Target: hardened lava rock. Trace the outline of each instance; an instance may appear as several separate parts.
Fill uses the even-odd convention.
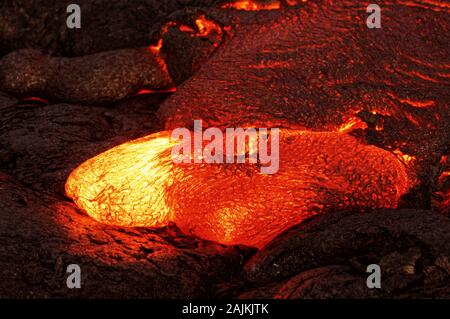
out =
[[[160,116],[169,130],[178,127],[191,127],[194,119],[202,119],[205,125],[223,127],[240,127],[245,126],[305,128],[317,130],[335,129],[352,117],[362,119],[368,125],[367,138],[370,142],[393,150],[397,148],[410,155],[421,155],[442,152],[442,148],[448,146],[450,117],[449,104],[449,75],[448,68],[450,53],[447,36],[450,31],[449,7],[444,1],[405,3],[385,0],[382,5],[382,29],[370,29],[366,27],[367,4],[352,0],[340,1],[308,1],[304,5],[283,11],[282,16],[260,24],[247,24],[233,27],[234,36],[221,47],[193,78],[183,84],[176,95],[171,96],[160,109]]]
[[[247,250],[215,244],[184,235],[171,226],[163,229],[126,228],[102,225],[80,212],[60,196],[49,195],[47,191],[57,193],[72,167],[114,145],[162,129],[142,105],[137,110],[127,105],[119,110],[68,104],[34,105],[0,94],[1,117],[0,169],[27,183],[29,188],[4,175],[0,175],[0,297],[54,297],[207,298],[222,295],[217,289],[233,279],[227,297],[258,298],[449,297],[449,217],[424,210],[385,210],[362,214],[331,211],[288,230],[263,248],[246,264]],[[434,208],[442,212],[449,212],[449,156],[450,127],[448,78],[450,21],[448,3],[440,0],[382,1],[382,29],[366,29],[366,3],[348,0],[336,1],[307,1],[292,9],[251,12],[228,9],[207,10],[208,15],[223,25],[230,25],[233,38],[225,40],[198,73],[182,85],[160,111],[167,128],[190,127],[195,119],[203,119],[206,125],[235,127],[247,124],[333,131],[351,117],[357,117],[368,126],[362,134],[369,143],[390,151],[400,149],[406,158],[430,166],[419,175],[429,195],[439,199]],[[215,1],[166,1],[144,0],[129,1],[83,0],[83,30],[67,30],[65,23],[67,1],[7,0],[0,3],[0,55],[22,48],[42,49],[55,56],[79,56],[105,51],[148,45],[148,32],[166,22],[166,13],[180,9],[184,4],[215,5]],[[57,98],[96,103],[114,101],[133,94],[145,85],[139,82],[142,70],[130,77],[127,57],[119,65],[109,52],[102,53],[110,63],[103,67],[117,70],[125,77],[98,80],[86,78],[101,65],[87,59],[74,70],[60,59],[50,70],[38,64],[52,58],[36,51],[19,51],[6,58],[28,54],[33,63],[16,61],[23,71],[2,64],[18,82],[29,86],[27,93],[15,84],[14,95],[55,91]],[[72,263],[81,265],[83,289],[67,290],[65,266]],[[381,290],[366,288],[367,264],[379,264],[382,271]],[[175,51],[168,67],[182,67]],[[186,34],[178,34],[190,44],[200,42]],[[190,77],[193,73],[188,69],[180,78]],[[0,86],[12,86],[9,81],[0,81]],[[244,263],[246,269],[237,274]]]
[[[240,298],[350,298],[435,297],[450,298],[450,220],[445,216],[427,211],[406,209],[404,210],[383,210],[360,215],[347,212],[335,213],[316,217],[286,231],[251,258],[244,268],[247,285],[255,287],[240,294]],[[378,264],[381,269],[381,289],[368,289],[366,280],[369,274],[366,267],[371,264]]]
[[[12,95],[24,97],[36,96],[53,101],[61,101],[74,103],[95,104],[110,103],[138,93],[141,89],[160,90],[169,89],[173,87],[171,79],[167,72],[165,63],[153,49],[142,48],[118,50],[75,58],[66,58],[52,57],[37,50],[30,50],[26,49],[13,52],[4,57],[0,61],[0,89]]]
[[[153,95],[142,95],[119,102],[113,107],[91,106],[63,103],[45,105],[32,100],[22,101],[0,93],[0,167],[2,171],[14,176],[20,181],[31,186],[35,189],[57,193],[64,195],[64,187],[67,177],[74,168],[89,158],[114,146],[149,133],[161,130],[161,125],[154,114],[160,101]]]
[[[208,298],[215,285],[227,280],[236,273],[251,251],[242,247],[227,247],[183,235],[173,226],[158,230],[106,226],[95,221],[79,211],[70,203],[43,192],[38,192],[24,186],[5,174],[0,173],[0,210],[1,214],[0,231],[0,276],[2,280],[0,286],[0,297],[5,298]],[[66,269],[69,264],[78,264],[81,269],[81,289],[68,289],[66,282],[67,274]]]
[[[187,6],[207,8],[217,6],[218,0],[132,0],[85,0],[81,1],[61,0],[4,0],[0,4],[0,56],[15,50],[27,48],[41,49],[59,56],[81,56],[100,52],[148,45],[151,35],[165,20],[167,16]],[[66,24],[66,20],[69,15],[66,11],[67,5],[76,3],[80,5],[81,11],[81,29],[69,29]]]

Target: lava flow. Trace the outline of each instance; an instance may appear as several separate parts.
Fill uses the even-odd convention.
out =
[[[272,10],[276,10],[281,9],[282,5],[282,1],[278,0],[270,1],[246,0],[239,0],[222,5],[222,8],[229,9],[241,10],[246,11],[253,11]],[[288,6],[294,6],[299,4],[308,0],[285,0],[284,3]]]
[[[223,8],[230,8],[238,10],[252,11],[267,10],[275,10],[280,9],[281,6],[280,1],[272,1],[267,3],[251,0],[239,0],[232,3],[228,3],[224,5],[223,4]]]
[[[77,204],[95,219],[103,223],[130,227],[137,226],[160,227],[174,221],[184,232],[226,244],[241,244],[258,247],[262,247],[281,232],[313,215],[335,210],[356,208],[360,211],[383,207],[396,207],[399,199],[410,187],[405,165],[393,154],[377,147],[363,144],[353,137],[343,132],[316,132],[281,129],[279,140],[279,171],[272,175],[260,174],[260,163],[226,164],[175,164],[172,158],[172,148],[182,142],[171,138],[171,131],[160,132],[115,147],[85,162],[72,172],[66,183],[66,192]]]

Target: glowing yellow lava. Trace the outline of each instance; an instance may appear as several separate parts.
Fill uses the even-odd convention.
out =
[[[167,225],[168,221],[173,218],[172,212],[166,202],[165,189],[171,182],[170,173],[172,165],[171,156],[171,149],[177,142],[171,141],[169,134],[165,132],[161,132],[117,146],[85,162],[72,172],[67,181],[65,189],[68,196],[72,198],[77,205],[85,210],[95,219],[103,223],[124,226],[162,226]]]
[[[410,187],[405,165],[392,153],[373,146],[361,144],[356,138],[342,132],[315,132],[281,129],[280,133],[279,156],[280,170],[274,175],[261,174],[259,163],[224,164],[190,163],[175,164],[172,160],[172,148],[181,142],[172,139],[168,131],[153,134],[115,147],[85,162],[72,172],[66,183],[66,192],[78,206],[102,223],[123,226],[137,226],[160,227],[173,220],[184,232],[226,244],[242,244],[261,247],[287,228],[299,223],[312,215],[331,212],[337,209],[356,208],[360,210],[384,207],[396,207],[399,199]]]
[[[267,10],[275,10],[280,9],[281,6],[280,1],[274,1],[266,3],[252,0],[237,0],[237,1],[223,5],[223,8],[232,8],[238,10],[252,11]]]

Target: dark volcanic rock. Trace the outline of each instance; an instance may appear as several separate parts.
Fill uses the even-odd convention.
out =
[[[73,169],[87,159],[123,142],[160,130],[161,126],[155,116],[157,100],[151,96],[140,96],[124,101],[115,107],[108,108],[66,104],[42,105],[31,104],[27,102],[20,102],[4,95],[0,95],[0,168],[34,188],[63,194],[66,178]]]
[[[202,119],[204,126],[229,127],[281,127],[333,131],[356,119],[368,127],[354,132],[368,143],[392,151],[396,150],[415,158],[411,168],[419,182],[407,197],[405,207],[430,209],[432,193],[437,189],[438,163],[441,157],[449,153],[450,138],[449,75],[450,51],[447,36],[450,31],[449,7],[439,1],[425,4],[419,1],[402,4],[395,1],[384,1],[382,7],[382,29],[369,29],[366,25],[366,4],[359,1],[347,0],[343,1],[310,1],[302,6],[282,11],[282,17],[265,18],[263,24],[244,23],[233,29],[234,36],[225,42],[191,79],[185,82],[161,107],[158,114],[167,128],[186,127],[192,128],[194,119]]]
[[[317,217],[285,232],[259,252],[245,265],[244,272],[246,278],[253,286],[262,287],[253,289],[241,294],[242,298],[258,297],[269,298],[316,298],[341,297],[345,298],[378,297],[450,297],[450,221],[447,217],[426,211],[414,210],[385,210],[366,214],[336,213]],[[382,272],[382,289],[369,290],[366,285],[367,276],[366,267],[370,264],[379,264]]]
[[[148,48],[137,48],[111,51],[77,58],[65,58],[51,57],[35,50],[22,50],[16,51],[0,59],[0,89],[12,95],[25,97],[36,96],[53,101],[62,101],[72,103],[99,104],[109,103],[137,94],[141,89],[162,90],[172,88],[173,84],[164,64],[159,55]]]
[[[192,119],[203,119],[206,126],[233,127],[249,124],[266,126],[303,127],[318,129],[336,128],[350,117],[363,111],[377,112],[398,121],[405,120],[402,126],[420,128],[414,125],[414,118],[426,122],[435,136],[436,124],[449,122],[449,111],[448,72],[445,67],[449,62],[450,51],[446,35],[450,30],[450,19],[445,9],[438,11],[397,4],[394,0],[383,3],[383,26],[379,31],[366,28],[366,5],[356,1],[348,0],[337,3],[331,1],[309,2],[303,7],[285,11],[282,17],[260,25],[242,25],[233,31],[235,36],[222,47],[202,68],[191,81],[184,84],[179,93],[166,101],[160,112],[168,128],[192,126]],[[409,30],[410,36],[405,35],[404,29]],[[441,119],[432,119],[438,113]]]
[[[133,94],[142,89],[164,90],[173,88],[172,79],[175,84],[179,85],[194,74],[220,45],[224,37],[225,29],[230,30],[230,26],[245,24],[261,24],[280,15],[279,11],[251,12],[221,9],[211,2],[189,0],[182,3],[166,4],[157,23],[150,19],[142,22],[149,29],[151,24],[152,36],[138,28],[124,27],[122,21],[124,12],[130,13],[129,9],[119,11],[125,4],[111,3],[104,3],[100,0],[87,0],[86,4],[82,5],[83,16],[89,16],[102,5],[109,9],[108,18],[115,23],[103,23],[99,30],[93,29],[91,24],[78,31],[70,31],[70,37],[60,25],[66,23],[61,20],[60,10],[65,7],[64,3],[56,3],[50,2],[45,4],[45,13],[36,12],[36,21],[30,16],[25,17],[29,24],[37,23],[45,17],[45,24],[54,24],[59,27],[45,29],[45,34],[38,36],[42,27],[37,27],[23,35],[16,30],[10,16],[2,21],[5,25],[3,42],[8,42],[8,37],[39,37],[43,42],[29,45],[40,50],[19,50],[11,53],[0,60],[0,88],[4,91],[16,96],[37,96],[51,100],[75,103],[98,104],[116,101]],[[15,4],[4,11],[14,15],[22,15],[28,5],[12,0]],[[149,50],[151,42],[154,47],[161,38],[163,42],[161,53],[165,63],[155,50]],[[148,10],[147,4],[142,0],[136,10]],[[192,32],[178,29],[182,25],[192,27]],[[141,40],[130,42],[130,37],[134,38],[140,32]],[[111,27],[109,31],[99,32],[104,26]],[[70,45],[75,47],[61,49],[59,45]],[[145,19],[146,14],[142,15],[137,14],[136,19]],[[72,55],[79,56],[83,52],[83,57],[68,59]],[[60,34],[47,31],[63,29]],[[142,47],[137,49],[120,49],[126,47]],[[201,26],[197,22],[199,17],[204,22]],[[44,51],[52,52],[52,56],[42,53]],[[25,23],[20,19],[16,21],[19,25]],[[21,48],[20,41],[16,39],[15,43]],[[190,5],[196,5],[201,7],[185,7]],[[94,26],[99,18],[97,13]],[[116,32],[111,31],[121,27]],[[110,50],[102,53],[96,52]],[[105,42],[110,37],[114,38]]]
[[[96,297],[107,298],[207,298],[216,284],[228,280],[239,268],[243,259],[248,252],[238,247],[226,247],[184,236],[173,227],[158,230],[111,227],[103,225],[76,210],[73,205],[46,194],[37,192],[23,186],[6,175],[0,174],[0,270],[2,281],[0,288],[0,298]],[[68,289],[66,285],[66,267],[70,264],[77,264],[81,267],[82,289]]]
[[[165,20],[166,16],[187,6],[198,7],[209,7],[214,6],[220,1],[212,0],[135,0],[131,2],[127,0],[80,0],[76,2],[81,8],[81,18],[82,28],[70,30],[66,25],[66,7],[75,2],[70,0],[7,0],[0,2],[0,55],[19,49],[28,48],[40,49],[55,55],[70,56],[80,56],[105,51],[148,45],[152,34]]]

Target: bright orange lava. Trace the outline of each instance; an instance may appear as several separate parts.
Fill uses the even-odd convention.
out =
[[[39,102],[43,104],[49,104],[49,101],[46,100],[38,97],[26,97],[28,98],[23,98],[22,101],[30,101]]]
[[[159,91],[145,89],[141,89],[136,95],[142,95],[155,94],[168,93],[172,93],[176,92],[176,88],[175,87],[164,90],[157,90]]]
[[[355,129],[359,128],[363,129],[367,128],[367,124],[357,117],[351,117],[347,122],[341,125],[338,129],[338,131],[342,133],[349,132]]]
[[[66,192],[80,208],[84,209],[95,219],[104,223],[123,226],[164,226],[173,220],[184,232],[193,234],[202,238],[226,244],[242,244],[261,247],[287,228],[299,223],[310,216],[338,209],[355,207],[361,210],[382,207],[396,207],[399,198],[410,187],[405,166],[394,154],[376,147],[362,144],[355,138],[342,132],[313,132],[282,129],[280,133],[279,172],[272,175],[261,174],[259,164],[174,164],[171,155],[172,148],[181,142],[171,139],[169,131],[158,133],[117,146],[85,162],[72,172],[66,183]]]

